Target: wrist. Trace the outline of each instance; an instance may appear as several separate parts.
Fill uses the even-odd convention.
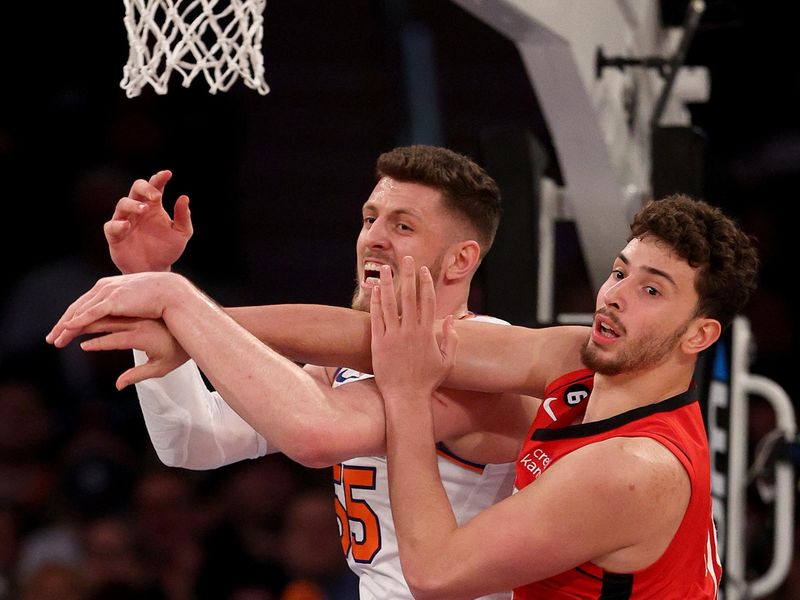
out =
[[[170,272],[159,273],[160,284],[159,286],[160,290],[159,294],[162,308],[162,316],[166,316],[166,312],[188,306],[193,302],[193,296],[197,295],[198,291],[191,283],[190,281],[181,275]]]
[[[415,387],[407,385],[395,387],[380,388],[384,401],[387,406],[411,407],[418,407],[422,405],[428,405],[434,390],[428,390],[427,388]]]

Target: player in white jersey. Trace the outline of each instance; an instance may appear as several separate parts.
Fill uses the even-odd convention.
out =
[[[360,577],[361,598],[410,598],[397,555],[386,484],[384,408],[374,380],[352,376],[346,385],[335,385],[337,370],[307,364],[303,370],[258,342],[245,328],[277,348],[281,341],[270,337],[270,323],[264,321],[256,307],[229,310],[240,326],[184,278],[170,273],[142,273],[103,280],[92,291],[102,294],[115,288],[114,301],[103,305],[109,315],[153,318],[159,321],[95,323],[93,331],[114,331],[111,335],[84,341],[83,349],[139,348],[137,367],[120,376],[120,386],[162,374],[192,356],[219,393],[208,391],[191,360],[164,378],[136,384],[147,428],[160,459],[168,465],[206,469],[276,451],[309,466],[336,465],[337,513],[348,561]],[[366,311],[381,267],[397,272],[402,256],[414,256],[418,263],[429,265],[436,281],[440,316],[467,317],[470,281],[493,240],[499,216],[499,193],[492,179],[468,158],[440,148],[413,146],[382,154],[377,163],[378,183],[363,208],[363,225],[357,241],[357,284],[352,307]],[[434,397],[438,439],[443,442],[440,466],[452,504],[464,522],[481,509],[510,493],[513,475],[510,462],[514,460],[538,403],[532,399],[506,394],[440,391]],[[161,172],[148,181],[138,180],[105,227],[113,260],[124,274],[169,269],[182,252],[191,233],[187,197],[180,197],[173,222],[160,203],[169,172]],[[59,326],[86,308],[91,292],[73,304],[48,338],[59,347],[89,328],[61,334]],[[165,335],[167,326],[174,338]]]

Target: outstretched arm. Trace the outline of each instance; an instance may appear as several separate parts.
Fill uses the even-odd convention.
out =
[[[589,328],[581,326],[564,326],[536,329],[471,322],[464,320],[453,323],[460,340],[460,358],[444,382],[448,387],[494,393],[508,392],[541,397],[548,383],[562,374],[581,368],[580,349],[588,340]],[[363,372],[372,372],[370,341],[369,316],[362,312],[343,308],[318,305],[273,305],[220,309],[277,352],[297,362],[331,366],[347,366]],[[66,320],[63,316],[48,336],[48,341],[61,348],[83,332],[80,328],[64,329]],[[165,374],[183,362],[177,360],[172,362],[165,361],[159,373],[148,373],[150,377]]]
[[[184,444],[195,441],[188,434],[207,435],[214,432],[217,411],[225,413],[228,405],[252,430],[243,434],[252,439],[253,429],[261,434],[271,449],[280,450],[295,460],[309,466],[326,466],[352,456],[384,454],[385,442],[383,404],[373,381],[355,382],[333,389],[322,367],[308,367],[304,370],[267,347],[240,326],[186,279],[173,273],[144,273],[104,279],[72,305],[63,318],[64,324],[81,333],[94,333],[109,329],[112,334],[81,342],[86,350],[144,348],[155,361],[176,344],[197,357],[198,364],[227,404],[222,404],[197,383],[178,381],[157,398],[153,415],[165,414],[166,421],[154,428],[180,433]],[[486,415],[485,406],[494,404],[489,396],[450,392],[437,396],[438,440],[477,430],[476,415]],[[107,319],[109,315],[155,319],[162,318],[175,336],[175,341],[156,320],[136,323],[128,319]],[[222,454],[228,457],[248,457],[258,450],[248,441],[243,456],[239,447],[229,451],[226,445]],[[175,425],[175,421],[185,421],[181,407],[188,409],[191,426]],[[150,338],[164,335],[168,338],[159,342]],[[203,461],[202,468],[217,466]],[[123,374],[122,384],[132,381]],[[222,414],[227,425],[233,422]]]
[[[453,324],[460,340],[459,360],[443,383],[452,388],[496,393],[507,392],[541,397],[548,383],[560,375],[583,367],[579,351],[588,339],[589,328],[581,326],[564,326],[535,329],[518,326],[509,326],[460,320]],[[224,309],[236,320],[257,337],[282,354],[300,362],[327,365],[345,365],[364,372],[372,372],[369,316],[361,311],[318,305],[274,305],[270,306]]]

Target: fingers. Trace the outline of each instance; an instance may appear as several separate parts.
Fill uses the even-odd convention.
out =
[[[385,327],[382,310],[381,301],[381,290],[379,286],[374,286],[370,299],[370,312],[371,336],[372,344],[375,345],[380,339],[385,332]]]
[[[420,323],[423,327],[428,328],[432,327],[435,318],[436,310],[436,296],[432,277],[429,268],[423,265],[420,270],[419,314],[420,316]]]
[[[93,290],[86,294],[70,306],[51,331],[46,337],[47,341],[57,347],[62,348],[69,344],[75,338],[87,332],[86,328],[94,322],[107,316],[111,313],[112,305],[108,299],[97,293]]]
[[[129,192],[128,196],[133,199],[140,202],[159,203],[161,202],[166,184],[172,177],[171,171],[167,170],[163,170],[154,174],[149,180],[139,179],[135,180]]]
[[[70,333],[70,340],[79,335],[86,333],[86,328],[94,322],[111,314],[113,309],[111,301],[106,297],[93,304],[83,307],[73,315],[71,319],[67,320],[64,324],[64,334]]]
[[[59,347],[63,346],[55,343],[65,329],[65,324],[72,319],[76,312],[94,296],[98,287],[103,280],[100,280],[87,292],[82,295],[69,306],[46,336],[47,343],[53,344]]]
[[[387,265],[382,265],[380,272],[380,281],[379,304],[381,311],[383,323],[385,330],[394,330],[398,325],[399,321],[397,304],[391,272],[391,268]]]
[[[104,233],[106,238],[109,243],[117,243],[125,238],[132,229],[132,225],[130,220],[111,220],[103,224]]]
[[[400,273],[401,301],[402,313],[405,317],[403,323],[409,328],[416,323],[418,311],[417,304],[415,262],[412,256],[404,256],[401,261]]]
[[[193,232],[193,227],[190,214],[189,205],[189,197],[186,195],[181,195],[177,200],[174,207],[174,211],[173,228],[183,233],[187,234],[187,238],[191,236]]]
[[[148,206],[145,202],[129,197],[123,197],[117,203],[113,214],[111,220],[104,224],[104,231],[109,241],[116,241],[130,230],[130,226],[136,224],[141,216],[147,212]],[[123,232],[123,228],[128,230]]]
[[[161,194],[163,194],[166,184],[170,180],[172,176],[172,172],[169,170],[162,170],[153,175],[149,180],[149,184],[157,190]]]
[[[109,333],[80,342],[81,349],[85,351],[129,350],[133,349],[135,345],[131,335],[126,332],[118,332],[114,333]],[[84,330],[83,333],[91,333],[87,330]]]
[[[148,181],[141,179],[137,179],[133,184],[128,194],[129,198],[135,201],[148,204],[161,204],[163,193],[163,186],[160,188],[153,185]]]
[[[118,390],[122,390],[129,385],[138,383],[147,379],[158,377],[162,377],[165,373],[163,374],[156,363],[149,362],[142,365],[135,366],[130,368],[121,374],[116,381],[115,385]]]

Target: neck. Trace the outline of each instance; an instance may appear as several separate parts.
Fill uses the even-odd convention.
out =
[[[593,389],[587,407],[584,422],[596,421],[608,418],[638,407],[654,404],[684,392],[690,387],[693,376],[693,367],[688,369],[685,365],[664,364],[638,372],[609,375],[595,374]]]
[[[444,307],[440,306],[437,300],[437,307],[436,314],[437,318],[442,319],[449,315],[453,315],[456,320],[462,318],[469,313],[466,300],[460,303],[455,303]]]
[[[442,319],[449,315],[453,315],[457,319],[461,318],[468,313],[468,299],[469,289],[464,290],[459,286],[443,284],[436,287],[436,314],[437,318]]]

